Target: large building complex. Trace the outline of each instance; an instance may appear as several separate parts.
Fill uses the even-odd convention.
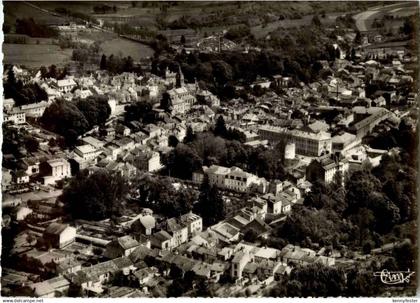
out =
[[[295,153],[306,156],[317,157],[322,155],[331,153],[332,147],[332,142],[330,133],[324,131],[320,131],[316,133],[302,130],[289,130],[284,128],[264,125],[265,126],[260,127],[258,132],[261,138],[273,143],[279,142],[284,140],[295,144]]]

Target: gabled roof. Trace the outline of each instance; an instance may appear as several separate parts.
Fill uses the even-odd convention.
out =
[[[155,226],[156,222],[155,218],[151,215],[144,215],[140,216],[136,222],[140,223],[143,227],[147,229],[156,227]]]
[[[124,249],[126,250],[135,247],[139,246],[140,244],[134,239],[129,235],[127,235],[116,239],[117,243]]]
[[[126,268],[132,266],[133,264],[133,263],[130,259],[130,258],[124,256],[112,260],[113,263],[120,269]]]
[[[51,223],[45,230],[44,233],[47,234],[59,235],[60,234],[67,228],[70,226],[68,224],[64,224],[53,222],[55,223]]]
[[[170,234],[163,230],[159,231],[151,236],[160,242],[162,242],[167,241],[172,239],[172,236]]]

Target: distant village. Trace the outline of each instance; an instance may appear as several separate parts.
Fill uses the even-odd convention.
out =
[[[259,77],[252,85],[266,90],[261,96],[250,96],[252,102],[244,102],[239,98],[224,103],[214,94],[197,83],[186,83],[182,69],[166,69],[163,77],[147,72],[112,75],[104,69],[83,76],[69,75],[62,79],[43,78],[40,71],[33,71],[17,65],[10,67],[16,79],[26,84],[35,83],[47,93],[44,101],[18,106],[11,97],[3,101],[3,130],[23,131],[37,141],[37,151],[18,150],[23,156],[18,158],[11,153],[3,153],[2,181],[3,209],[13,209],[13,215],[3,215],[3,227],[18,221],[20,228],[10,254],[27,269],[12,263],[2,263],[2,294],[49,298],[74,294],[88,297],[165,297],[174,277],[186,279],[191,272],[198,278],[217,285],[215,296],[253,295],[261,296],[281,277],[289,274],[295,267],[318,263],[331,267],[358,262],[345,256],[340,252],[321,245],[308,247],[288,244],[279,249],[246,241],[243,236],[250,232],[258,239],[268,239],[274,227],[284,221],[304,199],[314,182],[333,183],[337,177],[364,166],[377,167],[384,155],[398,154],[398,148],[388,150],[371,148],[364,140],[367,136],[374,137],[398,127],[403,118],[410,122],[409,113],[418,103],[418,90],[401,95],[398,89],[379,89],[413,84],[413,72],[405,66],[419,59],[402,48],[380,47],[382,37],[376,36],[368,40],[367,36],[354,55],[355,61],[340,55],[331,66],[327,61],[318,63],[332,74],[323,80],[307,84],[295,82],[288,76]],[[283,146],[286,179],[282,180],[264,178],[236,166],[204,165],[193,173],[190,181],[163,175],[177,188],[198,189],[205,179],[219,189],[225,202],[232,203],[243,194],[249,194],[249,203],[231,213],[225,219],[206,227],[201,216],[191,211],[176,217],[165,217],[150,206],[115,219],[65,221],[65,209],[60,197],[69,180],[84,170],[90,174],[102,170],[112,171],[133,182],[145,176],[154,176],[164,169],[167,156],[174,148],[170,141],[182,142],[191,130],[195,134],[211,130],[222,118],[227,129],[238,132],[244,139],[243,144],[251,148]],[[75,99],[84,100],[98,96],[105,98],[111,113],[104,125],[95,127],[78,137],[74,147],[64,148],[50,142],[59,140],[59,135],[44,128],[39,120],[50,105],[60,99],[71,104]],[[127,106],[145,98],[154,104],[151,113],[157,123],[123,120]],[[196,45],[200,51],[234,50],[234,43],[210,36]],[[365,81],[367,77],[376,81],[378,88],[370,98],[366,98]],[[162,109],[161,102],[163,94],[170,100],[168,108]],[[11,72],[5,70],[4,82]],[[239,85],[234,88],[240,92],[244,88]],[[282,90],[282,94],[276,93],[273,87]],[[131,192],[127,199],[137,198]],[[388,64],[381,59],[391,57]],[[360,253],[360,259],[368,257]]]

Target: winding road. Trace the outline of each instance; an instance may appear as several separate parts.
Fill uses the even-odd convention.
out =
[[[395,13],[401,10],[408,9],[408,8],[413,9],[413,15],[417,9],[419,12],[419,3],[415,1],[411,1],[409,2],[405,2],[388,5],[374,7],[368,10],[355,15],[353,17],[356,23],[356,26],[360,32],[365,32],[371,30],[371,24],[376,15],[380,16],[387,13]]]

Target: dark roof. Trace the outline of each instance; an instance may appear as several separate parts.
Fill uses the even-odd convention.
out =
[[[135,239],[128,235],[121,237],[117,239],[116,240],[120,246],[124,249],[129,249],[140,245],[139,244]]]
[[[126,268],[132,266],[133,264],[133,263],[130,259],[130,258],[124,256],[112,260],[115,265],[120,269]]]
[[[67,224],[55,223],[56,222],[52,223],[46,228],[44,232],[45,234],[49,234],[58,235],[62,233],[68,226]]]

